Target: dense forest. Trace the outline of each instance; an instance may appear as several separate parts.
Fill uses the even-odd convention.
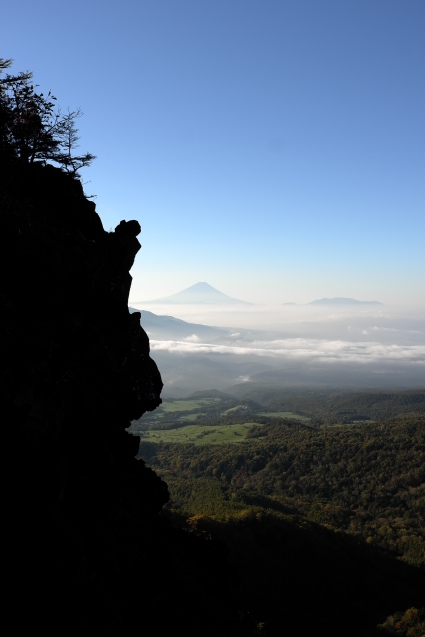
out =
[[[362,537],[369,543],[375,544],[392,551],[407,561],[418,566],[425,561],[425,546],[423,535],[423,518],[425,503],[425,417],[400,418],[395,421],[381,424],[363,424],[315,430],[294,421],[277,421],[265,425],[250,434],[255,437],[243,445],[205,446],[141,443],[140,454],[167,478],[170,485],[176,477],[180,486],[174,498],[181,494],[182,482],[210,478],[217,480],[227,497],[222,502],[245,502],[247,498],[262,504],[265,508],[282,509],[315,522]],[[208,502],[204,501],[204,508],[193,513],[208,514]],[[188,500],[184,497],[181,506]]]
[[[423,606],[425,589],[424,571],[425,561],[424,523],[425,503],[425,418],[420,415],[412,417],[404,416],[382,423],[363,423],[330,427],[312,427],[296,421],[276,419],[251,430],[249,440],[239,445],[190,445],[142,442],[139,453],[168,482],[171,498],[165,513],[175,523],[214,533],[227,544],[242,576],[244,599],[267,635],[280,635],[282,621],[281,598],[290,601],[284,612],[288,626],[297,627],[297,634],[308,634],[321,622],[327,622],[329,634],[335,634],[358,635],[391,633],[398,620],[406,635],[423,636],[423,611],[410,611],[409,622],[401,619],[408,605]],[[312,614],[303,615],[299,597],[308,599]]]
[[[253,424],[240,445],[213,445],[153,444],[142,437],[140,454],[167,479],[173,495],[174,509],[183,511],[185,515],[210,515],[212,506],[217,516],[220,510],[229,511],[229,502],[236,515],[253,501],[267,509],[282,508],[291,514],[364,539],[368,543],[385,549],[416,566],[423,565],[425,548],[423,530],[425,495],[425,392],[340,393],[334,392],[266,390],[249,392],[250,399],[243,399],[241,403],[227,395],[204,392],[193,396],[191,401],[169,401],[164,412],[155,420],[143,418],[135,424],[140,432],[185,426],[192,412],[198,424],[212,428],[250,420]],[[208,497],[196,497],[202,477],[219,481],[222,497],[212,505]],[[276,416],[279,412],[271,411],[286,408],[304,414],[306,422]],[[325,408],[328,422],[339,420],[338,425],[323,424]],[[390,420],[384,420],[389,414],[399,416]],[[362,412],[366,421],[359,422]],[[322,425],[316,414],[321,413]],[[193,411],[183,411],[190,406]],[[344,423],[350,417],[351,424]]]
[[[235,386],[229,390],[233,395],[241,400],[249,400],[266,407],[271,411],[285,410],[310,416],[312,424],[323,425],[330,425],[340,423],[348,423],[358,420],[367,420],[382,421],[401,415],[414,414],[425,414],[425,390],[399,391],[393,391],[343,392],[335,390],[311,390],[304,388],[299,390],[287,389],[257,385],[252,386],[246,384]]]

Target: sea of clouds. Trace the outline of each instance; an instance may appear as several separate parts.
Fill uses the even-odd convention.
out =
[[[197,342],[188,338],[182,341],[164,340],[165,341],[151,340],[151,351],[166,351],[170,353],[201,354],[215,355],[222,354],[241,356],[253,355],[276,358],[287,360],[301,359],[332,363],[338,361],[353,362],[367,364],[373,362],[399,363],[403,362],[420,366],[425,366],[425,345],[408,345],[386,344],[375,342],[352,342],[336,340],[325,340],[301,338],[291,338],[267,341],[253,341],[249,344],[239,345],[228,345]]]
[[[260,306],[238,309],[202,307],[156,307],[157,314],[173,316],[193,324],[185,336],[150,333],[151,354],[158,364],[167,388],[179,385],[184,391],[202,389],[222,389],[233,384],[252,382],[343,386],[347,387],[412,388],[425,387],[425,316],[418,312],[384,306],[365,308],[317,308],[297,306],[265,308]],[[206,337],[196,324],[216,326],[217,330]]]

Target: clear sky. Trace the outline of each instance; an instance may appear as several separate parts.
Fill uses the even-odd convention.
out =
[[[82,149],[99,157],[84,174],[88,194],[97,193],[97,209],[107,230],[117,225],[122,218],[140,220],[142,249],[133,268],[133,301],[165,296],[203,280],[229,295],[259,303],[307,302],[325,296],[347,296],[390,303],[425,304],[425,0],[101,0],[74,0],[70,2],[21,0],[3,5],[0,16],[0,56],[14,58],[13,71],[30,69],[43,90],[52,89],[62,107],[81,107],[85,114],[79,122]]]

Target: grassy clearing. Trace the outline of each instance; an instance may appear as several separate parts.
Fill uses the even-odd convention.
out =
[[[261,416],[289,419],[297,420],[301,422],[306,422],[310,421],[310,418],[296,414],[292,412],[279,411],[277,412],[259,412],[258,415]]]
[[[205,399],[182,400],[178,400],[171,402],[163,402],[158,411],[169,413],[183,411],[191,411],[215,404],[216,402],[220,402],[220,398],[203,398]]]
[[[227,414],[238,411],[243,411],[243,407],[242,407],[239,405],[228,409],[223,412],[223,414]]]
[[[186,400],[164,401],[154,412],[144,415],[144,422],[150,422],[159,420],[163,418],[177,420],[180,413],[186,413],[184,417],[185,420],[195,420],[197,415],[204,415],[204,411],[200,412],[200,410],[207,410],[218,402],[220,402],[220,398],[204,398],[200,399]],[[191,411],[198,412],[195,414],[186,414]]]
[[[183,443],[193,443],[197,445],[235,443],[243,442],[247,433],[254,425],[259,426],[258,423],[244,423],[244,424],[210,427],[205,427],[198,425],[189,425],[178,429],[164,430],[151,430],[140,434],[142,441],[154,442]]]

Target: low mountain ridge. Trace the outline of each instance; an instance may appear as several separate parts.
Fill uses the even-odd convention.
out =
[[[312,301],[307,305],[327,305],[325,306],[334,305],[382,305],[382,303],[375,301],[361,301],[356,299],[343,297],[335,297],[333,298],[323,298]]]
[[[138,310],[129,306],[130,315],[137,312],[141,314],[140,322],[142,326],[149,334],[150,338],[161,340],[180,340],[189,338],[193,336],[210,340],[226,335],[228,330],[222,328],[200,324],[190,323],[169,315],[158,315],[146,310]]]

